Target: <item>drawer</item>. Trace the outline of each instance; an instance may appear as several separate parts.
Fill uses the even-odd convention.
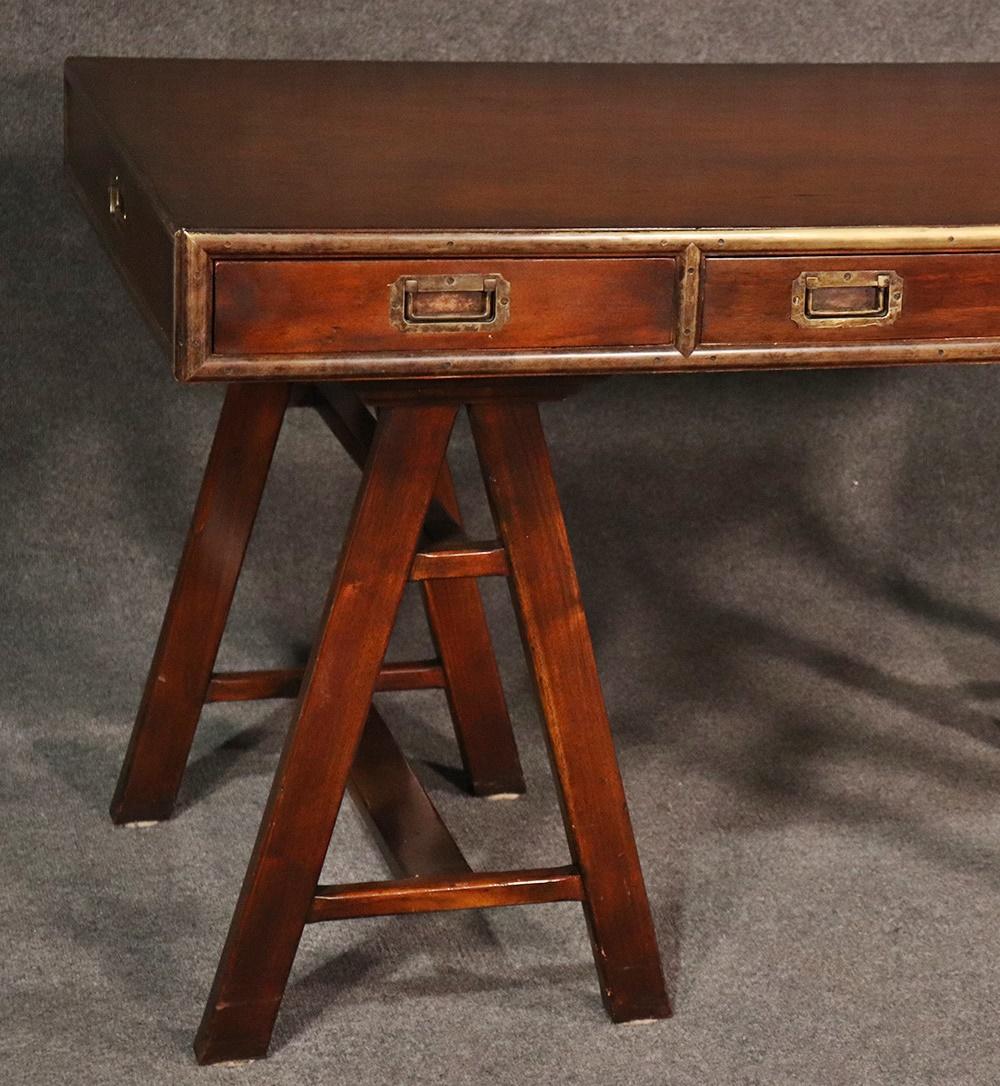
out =
[[[213,354],[243,357],[259,355],[327,356],[339,353],[499,350],[652,346],[672,343],[675,305],[675,260],[671,257],[616,258],[494,259],[478,258],[467,260],[218,259],[214,265]]]
[[[872,253],[845,257],[710,257],[706,260],[701,345],[705,347],[740,344],[804,346],[879,342],[1000,337],[1000,254],[911,254]]]

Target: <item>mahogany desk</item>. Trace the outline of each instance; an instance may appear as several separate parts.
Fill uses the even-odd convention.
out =
[[[215,441],[112,808],[117,823],[169,817],[203,702],[297,695],[297,706],[195,1047],[201,1062],[264,1056],[304,923],[348,917],[579,899],[589,925],[605,1007],[616,1021],[669,1014],[653,928],[568,544],[536,407],[588,378],[622,372],[1000,361],[1000,67],[985,65],[799,67],[418,64],[76,59],[66,62],[66,153],[69,176],[93,224],[171,358],[178,380],[229,383]],[[572,858],[566,867],[473,874],[371,703],[373,690],[443,687],[472,791],[515,794],[524,788],[475,577],[507,575],[536,679]],[[303,671],[213,672],[215,658],[284,411],[290,403],[313,405],[365,471],[309,664]],[[316,886],[345,788],[367,812],[397,879],[354,886]],[[468,406],[499,539],[478,542],[465,537],[444,454],[457,409]],[[438,655],[431,661],[383,661],[406,580],[420,581]]]

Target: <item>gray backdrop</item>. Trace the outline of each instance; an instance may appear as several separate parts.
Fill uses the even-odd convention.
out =
[[[70,53],[570,60],[927,60],[1000,58],[1000,7],[982,3],[585,3],[139,3],[8,3],[1,14],[3,157],[0,185],[3,404],[2,843],[0,850],[0,1079],[8,1083],[532,1082],[694,1084],[1000,1083],[996,1045],[1000,650],[1000,536],[993,499],[1000,476],[1000,373],[989,367],[620,379],[545,412],[677,1013],[669,1024],[614,1028],[602,1017],[580,912],[574,905],[311,927],[297,962],[269,1062],[240,1070],[196,1069],[189,1048],[242,874],[289,710],[269,704],[208,710],[176,820],[146,832],[113,830],[105,813],[218,408],[219,390],[178,388],[60,179],[61,59]],[[235,666],[294,660],[310,639],[356,477],[316,420],[297,413],[287,423],[224,655]],[[442,700],[435,694],[384,697],[384,710],[476,864],[557,863],[565,853],[533,704],[503,585],[489,585],[488,600],[531,791],[516,804],[476,803],[455,787],[455,755]],[[346,806],[329,861],[333,878],[381,877],[382,867]],[[454,457],[475,521],[484,517],[466,430],[458,432]],[[424,638],[410,600],[400,651]]]

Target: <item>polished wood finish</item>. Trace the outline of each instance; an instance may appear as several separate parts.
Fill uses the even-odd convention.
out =
[[[319,886],[307,922],[313,922],[388,915],[484,908],[583,900],[583,888],[580,876],[573,867],[558,867],[441,878],[424,877],[393,882]]]
[[[399,878],[428,877],[469,873],[471,869],[416,775],[378,712],[371,708],[349,774],[348,788],[359,812],[366,821],[390,870]]]
[[[297,696],[305,668],[285,668],[280,669],[256,670],[212,673],[205,698],[205,703],[255,701],[288,698]]]
[[[705,347],[716,344],[786,344],[798,346],[944,340],[956,337],[987,337],[996,335],[1000,326],[1000,254],[921,254],[883,253],[835,257],[708,257],[705,269],[704,306],[701,342]],[[902,278],[902,308],[899,316],[891,325],[802,328],[789,319],[793,284],[801,273],[828,272],[846,273],[896,271]]]
[[[478,587],[473,580],[465,578],[452,581],[418,578],[421,582],[422,595],[430,629],[445,677],[445,688],[456,738],[470,790],[477,795],[516,795],[525,792],[523,775]],[[369,454],[375,431],[375,418],[352,388],[330,384],[312,386],[308,399],[355,462],[363,468]],[[437,479],[422,538],[430,546],[464,535],[462,517],[450,470],[446,460]]]
[[[455,407],[400,407],[387,408],[382,412],[356,504],[329,595],[320,634],[315,644],[240,897],[196,1040],[196,1053],[201,1063],[264,1056],[305,920],[309,914],[332,830],[369,709],[372,694],[455,417]]]
[[[990,291],[1000,233],[991,180],[999,163],[991,110],[1000,100],[1000,65],[502,65],[73,59],[66,63],[67,166],[81,199],[156,327],[168,336],[179,380],[451,379],[457,377],[997,361],[1000,343]],[[821,255],[863,257],[868,266],[906,255],[914,300],[899,322],[872,330],[797,329],[784,309],[780,264],[708,265],[704,257],[751,254],[808,260]],[[393,280],[434,268],[464,274],[512,267],[511,320],[501,328],[413,334],[393,326],[386,305]],[[476,101],[481,122],[453,137],[454,102]],[[124,224],[111,220],[108,184],[118,178],[124,208],[138,209]],[[938,266],[934,254],[981,253],[978,260]],[[669,265],[682,273],[664,278],[647,270]]]
[[[295,386],[303,390],[303,403],[314,408],[328,428],[358,467],[363,470],[368,458],[375,432],[376,420],[353,386],[340,384],[314,384]],[[433,501],[430,512],[434,513]],[[457,524],[452,529],[457,530]]]
[[[391,870],[400,877],[470,871],[468,864],[378,711],[371,707],[347,782],[349,791]],[[297,696],[304,669],[291,669],[283,671],[233,673],[214,677],[207,701],[238,701]],[[396,665],[387,683],[384,666],[375,689],[415,689],[444,686],[444,676],[439,667],[418,668],[411,665]],[[406,685],[395,685],[396,678],[406,681]]]
[[[203,481],[111,808],[111,816],[116,823],[155,821],[168,818],[173,809],[208,687],[289,396],[288,385],[247,384],[228,387]]]
[[[508,554],[516,610],[533,668],[560,795],[571,856],[584,881],[584,904],[605,1006],[614,1021],[665,1017],[670,1013],[654,931],[572,558],[536,404],[473,404],[470,414],[491,506]]]
[[[212,672],[290,391],[285,385],[231,385],[224,403],[197,504],[111,808],[116,824],[161,821],[172,814],[203,704],[297,696],[303,669],[279,669],[226,673]],[[376,691],[445,688],[471,792],[481,795],[510,795],[524,792],[524,781],[476,584],[466,581],[452,591],[444,590],[436,607],[432,585],[424,585],[431,631],[449,657],[448,672],[442,660],[384,663],[376,680]],[[372,440],[374,420],[361,401],[346,390],[332,401],[321,397],[327,421],[352,456],[363,457]],[[431,551],[429,571],[418,567],[419,578],[502,572],[503,555],[487,549],[470,551],[467,546],[454,555]],[[435,486],[440,497],[426,521],[432,533],[461,535],[461,520],[446,464]]]
[[[494,540],[478,542],[469,540],[439,545],[432,549],[417,551],[410,574],[411,580],[418,581],[451,578],[466,578],[488,576],[507,576],[508,566],[505,550],[499,542]]]
[[[444,673],[444,669],[439,659],[430,660],[390,662],[383,663],[377,676],[375,690],[381,692],[393,692],[422,689],[439,689],[447,687],[447,679]]]
[[[98,235],[151,328],[165,346],[173,341],[174,299],[174,261],[175,241],[172,230],[165,228],[160,209],[146,187],[139,183],[106,118],[98,112],[86,94],[76,91],[67,80],[65,107],[65,158],[68,178]],[[109,214],[109,187],[114,180],[119,181],[124,219]]]
[[[419,581],[432,637],[447,680],[445,688],[457,743],[472,792],[476,795],[510,797],[525,793],[526,788],[480,592],[474,579],[436,579]],[[435,487],[433,500],[424,527],[424,541],[446,541],[462,530],[462,516],[451,472],[446,461]]]
[[[305,668],[279,669],[213,673],[205,699],[206,703],[219,702],[234,702],[288,698],[297,696]],[[383,664],[376,681],[376,692],[445,688],[446,681],[442,665],[438,660],[391,662]]]
[[[214,305],[213,350],[217,355],[324,355],[342,352],[503,350],[529,348],[652,345],[668,342],[673,338],[673,258],[630,259],[418,260],[393,261],[223,260],[215,264],[213,286]],[[390,287],[400,276],[457,275],[470,273],[502,275],[510,284],[509,319],[498,331],[402,331],[390,320]]]
[[[311,920],[581,899],[590,925],[606,1002],[616,1020],[666,1013],[654,939],[640,875],[619,838],[630,831],[624,807],[602,708],[576,707],[584,723],[575,756],[566,757],[566,712],[586,689],[589,645],[584,627],[567,638],[537,625],[547,588],[524,581],[554,574],[557,593],[576,583],[554,536],[539,531],[531,518],[559,516],[554,490],[534,402],[505,398],[501,412],[478,400],[473,407],[475,431],[504,544],[465,541],[444,454],[456,404],[385,402],[369,449],[362,489],[331,593],[324,628],[307,668],[213,674],[211,669],[283,414],[290,399],[289,385],[233,385],[225,403],[150,684],[155,699],[168,676],[189,666],[176,646],[200,646],[191,673],[198,685],[183,729],[155,730],[150,726],[177,705],[177,691],[168,687],[157,717],[140,715],[132,746],[146,748],[127,762],[121,778],[132,801],[148,799],[150,771],[167,760],[180,773],[202,701],[289,696],[298,688],[299,702],[196,1046],[202,1062],[264,1054],[303,924]],[[485,573],[513,573],[526,639],[532,651],[563,800],[574,867],[474,875],[369,698],[375,689],[451,685],[439,660],[391,665],[381,662],[406,577],[452,588]],[[317,880],[344,788],[350,789],[400,883],[304,890],[310,877]],[[350,445],[371,417],[340,403],[338,435]],[[613,849],[626,895],[610,896],[596,862],[610,860]],[[594,803],[602,789],[607,793],[589,826],[578,827],[580,802]],[[518,572],[507,557],[511,540],[533,557]],[[551,698],[552,671],[568,668],[565,694]],[[253,472],[233,472],[237,452],[255,456]],[[629,934],[615,938],[607,930],[612,909]],[[474,728],[469,735],[491,755],[489,734]],[[454,632],[462,626],[433,616],[432,628]],[[589,767],[579,756],[584,744],[592,745],[597,761]],[[654,961],[637,968],[633,956],[652,952]],[[351,730],[332,735],[329,719]],[[264,978],[261,987],[250,987],[250,974]],[[498,470],[491,457],[511,464]]]
[[[820,227],[994,223],[998,219],[993,180],[1000,172],[995,116],[1000,112],[1000,65],[800,65],[484,64],[72,58],[65,69],[71,88],[108,119],[143,179],[153,179],[167,226],[228,231],[633,229],[656,227]],[[456,106],[465,111],[457,134]]]
[[[365,718],[395,615],[423,531],[436,522],[428,513],[457,404],[391,404],[381,409],[376,435],[327,605],[321,636],[316,642],[196,1044],[201,1063],[264,1055],[304,923],[327,919],[571,900],[583,902],[606,1008],[616,1022],[669,1015],[652,923],[536,403],[504,400],[476,403],[469,409],[492,508],[506,549],[518,614],[535,675],[559,789],[572,866],[474,875],[376,713]],[[371,820],[392,867],[405,881],[316,888],[343,791],[348,785]]]

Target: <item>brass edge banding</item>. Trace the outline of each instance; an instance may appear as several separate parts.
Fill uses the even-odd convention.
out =
[[[211,330],[212,274],[210,249],[203,242],[203,236],[180,229],[175,236],[175,279],[177,294],[174,309],[175,314],[174,369],[175,377],[181,381],[191,380],[202,368],[212,349]]]
[[[538,255],[552,253],[580,255],[652,255],[658,253],[680,253],[694,243],[704,253],[853,253],[866,250],[929,252],[934,251],[987,251],[1000,249],[1000,225],[969,226],[729,228],[724,229],[500,231],[354,231],[328,232],[288,231],[231,232],[217,231],[185,231],[216,257],[267,256],[368,256],[389,258],[398,255]]]
[[[269,380],[303,380],[347,377],[376,381],[417,376],[438,379],[509,374],[514,364],[521,375],[545,375],[593,374],[594,363],[606,363],[618,372],[668,372],[768,368],[811,368],[824,365],[858,366],[915,364],[939,362],[995,362],[1000,356],[1000,338],[817,346],[699,346],[690,357],[681,356],[671,344],[663,348],[625,348],[463,352],[459,355],[436,352],[349,354],[325,356],[256,355],[252,357],[208,355],[187,377],[199,381],[245,379],[266,366]]]
[[[676,348],[680,354],[686,357],[692,353],[697,345],[701,320],[704,255],[697,245],[692,242],[685,248],[678,261],[677,282]]]
[[[176,231],[173,235],[173,294],[172,359],[174,376],[178,380],[184,380],[185,376],[181,371],[181,360],[185,358],[188,337],[187,330],[187,309],[186,270],[183,249],[186,239],[183,231]]]

